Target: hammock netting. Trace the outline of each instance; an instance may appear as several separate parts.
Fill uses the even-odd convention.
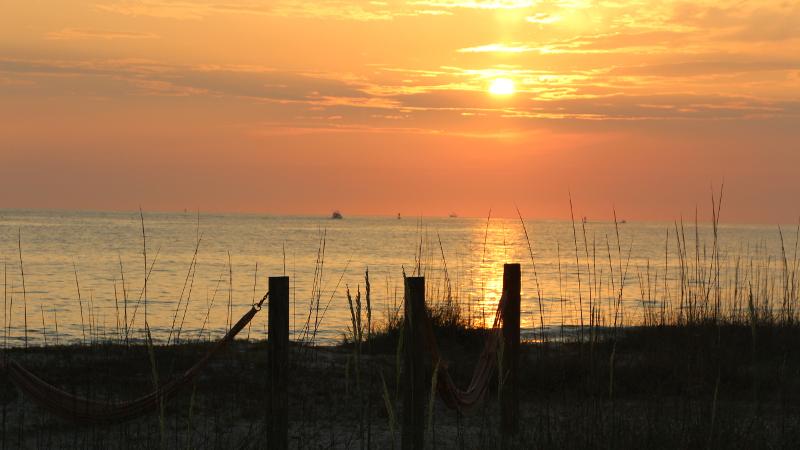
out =
[[[258,304],[254,305],[205,355],[179,377],[164,384],[149,394],[130,401],[118,402],[101,402],[74,395],[47,382],[14,361],[0,362],[0,370],[5,370],[10,380],[39,406],[64,419],[81,424],[117,424],[140,417],[157,410],[186,386],[190,385],[199,373],[207,366],[211,359],[231,342],[240,331],[246,327],[261,308],[270,293],[267,293]],[[416,332],[422,334],[431,356],[433,366],[437,368],[437,393],[447,407],[465,413],[474,410],[486,397],[492,378],[498,368],[498,352],[502,344],[501,326],[507,297],[503,294],[497,306],[493,323],[475,367],[469,385],[461,390],[450,375],[446,361],[442,357],[433,330],[433,326],[427,312],[422,314],[423,320]]]
[[[421,331],[431,355],[433,367],[437,367],[437,381],[436,386],[439,396],[447,407],[464,413],[468,413],[480,405],[487,393],[493,376],[497,369],[498,359],[498,352],[502,343],[502,333],[501,326],[506,304],[506,295],[502,294],[495,313],[494,321],[472,374],[471,380],[466,389],[459,389],[449,372],[447,364],[441,356],[430,319],[427,314],[423,314],[422,329]]]
[[[239,332],[247,326],[260,309],[269,294],[268,293],[256,304],[199,360],[179,377],[162,385],[151,393],[130,401],[118,402],[101,402],[79,397],[50,384],[12,360],[5,362],[0,361],[0,369],[5,369],[10,380],[39,406],[64,419],[81,424],[113,424],[125,422],[142,416],[157,410],[186,386],[190,385],[199,373],[207,366],[211,359],[231,342]]]

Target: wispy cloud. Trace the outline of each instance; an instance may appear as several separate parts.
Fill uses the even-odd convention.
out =
[[[561,16],[557,14],[551,14],[539,12],[531,16],[526,17],[526,21],[531,23],[542,24],[550,24],[555,23],[561,20]]]
[[[396,17],[423,16],[441,16],[453,14],[444,6],[436,7],[435,2],[418,2],[406,3],[374,1],[369,2],[338,0],[330,0],[311,2],[300,0],[276,0],[272,2],[262,2],[250,0],[228,1],[199,0],[194,2],[183,1],[143,0],[135,1],[129,0],[107,1],[95,6],[102,11],[137,17],[142,16],[183,20],[201,20],[218,14],[239,15],[252,15],[362,21],[380,21],[391,20]]]
[[[747,60],[740,58],[731,58],[726,59],[698,60],[672,63],[626,66],[614,68],[608,72],[612,74],[631,76],[689,77],[696,76],[721,75],[731,76],[737,74],[776,71],[786,72],[791,71],[800,71],[800,57],[793,59],[775,59],[763,58]]]
[[[714,2],[682,2],[675,2],[669,16],[669,23],[691,27],[696,30],[710,30],[721,31],[719,38],[746,41],[776,41],[791,40],[800,38],[800,5],[796,2],[767,1],[747,3],[724,4],[720,5]]]
[[[55,83],[62,88],[67,81],[72,86],[65,91],[77,94],[91,90],[95,94],[103,94],[109,97],[135,95],[197,95],[226,98],[237,98],[280,103],[295,102],[313,104],[362,104],[374,106],[375,102],[370,102],[370,96],[363,91],[364,84],[314,73],[275,70],[268,67],[225,65],[171,65],[132,60],[110,60],[64,61],[0,59],[0,73],[19,80],[36,78],[44,86]],[[113,81],[113,84],[105,84],[97,81]]]
[[[533,0],[420,0],[408,2],[411,4],[422,5],[439,8],[458,8],[473,9],[496,10],[508,10],[529,8],[540,2]]]
[[[523,53],[537,50],[536,48],[520,43],[513,43],[509,44],[499,43],[493,43],[479,46],[469,47],[458,49],[457,52],[462,53]]]
[[[139,1],[122,0],[110,2],[100,3],[94,6],[102,11],[120,14],[135,17],[144,16],[162,18],[185,20],[198,20],[217,12],[228,10],[229,8],[223,5],[222,7],[211,4],[203,3],[177,2],[167,2],[156,0],[145,0]]]
[[[297,0],[99,0],[88,7],[114,16],[118,30],[76,25],[43,35],[48,40],[87,40],[80,46],[102,50],[93,58],[69,54],[0,60],[0,94],[17,97],[116,99],[167,103],[206,102],[254,115],[252,120],[294,130],[433,130],[437,133],[521,129],[552,120],[589,121],[746,120],[753,117],[787,118],[797,116],[800,61],[792,56],[797,48],[796,27],[790,27],[800,8],[777,0],[739,8],[704,0],[692,2],[541,0],[403,0],[373,1],[328,0],[310,3]],[[130,59],[125,46],[101,41],[167,39],[178,48],[206,39],[205,29],[239,23],[243,29],[230,29],[230,41],[215,41],[208,50],[189,60],[169,49],[152,53],[153,61]],[[493,78],[512,78],[517,92],[501,99],[486,92]],[[175,20],[204,22],[181,24],[193,37],[177,38],[170,32]],[[385,30],[385,42],[364,42],[378,30]],[[276,25],[280,31],[262,30],[267,23]],[[116,53],[112,59],[102,59],[106,53]]]
[[[127,39],[156,39],[161,37],[157,34],[148,32],[137,32],[127,31],[105,30],[85,29],[75,28],[65,28],[58,31],[49,32],[45,34],[45,39],[52,40],[76,40],[99,39],[104,40]]]

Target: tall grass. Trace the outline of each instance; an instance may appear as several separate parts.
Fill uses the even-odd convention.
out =
[[[18,228],[18,250],[20,270],[21,280],[22,284],[23,304],[24,314],[23,312],[24,322],[24,345],[26,349],[28,346],[28,321],[27,298],[27,293],[25,280],[25,276],[22,253],[21,229]]]

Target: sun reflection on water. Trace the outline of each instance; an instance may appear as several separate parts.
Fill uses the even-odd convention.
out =
[[[480,313],[474,316],[474,324],[483,327],[491,327],[496,309],[502,294],[504,264],[510,262],[516,243],[521,239],[518,235],[518,230],[506,228],[503,223],[494,223],[490,221],[488,225],[478,226],[477,223],[472,232],[472,259],[477,262],[474,272],[470,276],[475,282],[479,293],[473,306]]]

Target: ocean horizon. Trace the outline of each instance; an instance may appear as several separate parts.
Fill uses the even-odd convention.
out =
[[[365,292],[365,272],[369,270],[373,319],[378,325],[402,305],[404,273],[426,276],[429,305],[450,301],[459,304],[472,326],[488,326],[502,288],[503,263],[522,264],[522,337],[529,340],[552,339],[589,324],[591,301],[595,306],[595,325],[640,325],[648,313],[669,307],[681,284],[694,282],[682,277],[678,242],[698,269],[707,270],[714,242],[714,226],[709,223],[683,223],[683,228],[667,222],[575,222],[567,220],[525,220],[525,230],[518,218],[386,217],[346,215],[341,221],[322,216],[288,216],[252,213],[143,212],[143,223],[139,211],[0,210],[0,246],[4,272],[4,334],[8,347],[33,344],[118,340],[128,327],[128,339],[142,339],[145,319],[155,342],[165,343],[179,333],[182,340],[216,339],[265,292],[268,276],[288,275],[291,280],[290,339],[313,339],[315,344],[328,345],[340,343],[351,320],[345,290]],[[756,278],[756,271],[778,275],[782,241],[777,225],[722,224],[717,229],[720,281],[727,290],[743,290],[748,278],[736,273],[746,260]],[[264,339],[267,315],[262,313],[240,338]],[[783,249],[796,259],[796,230],[783,228]],[[145,246],[147,254],[147,292],[145,298]]]

